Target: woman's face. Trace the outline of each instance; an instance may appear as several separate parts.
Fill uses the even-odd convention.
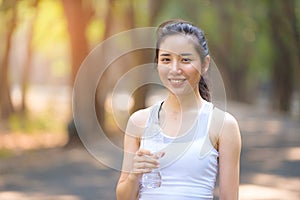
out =
[[[172,93],[178,96],[186,95],[193,92],[198,92],[198,84],[200,80],[201,70],[201,60],[199,55],[195,49],[191,36],[182,35],[174,35],[168,36],[162,41],[159,48],[158,57],[158,72],[161,80],[166,88]]]

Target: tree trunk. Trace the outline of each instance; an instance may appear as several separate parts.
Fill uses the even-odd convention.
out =
[[[273,42],[275,54],[273,66],[272,78],[273,84],[273,96],[272,98],[274,107],[279,109],[281,111],[285,112],[289,111],[290,106],[294,87],[294,79],[293,81],[294,73],[294,44],[290,42],[290,40],[287,41],[286,38],[294,39],[293,35],[291,31],[290,27],[292,27],[290,19],[286,20],[289,16],[289,9],[281,9],[283,8],[287,8],[287,1],[272,1],[272,4],[270,1],[270,17],[271,37]]]
[[[11,17],[8,21],[7,32],[5,40],[5,44],[3,60],[1,65],[0,82],[0,115],[1,121],[6,121],[9,117],[14,111],[14,109],[11,98],[10,89],[10,83],[8,79],[9,75],[9,53],[10,55],[12,36],[16,26],[17,20],[17,2],[15,1],[10,1],[9,4],[8,1],[7,1],[3,3],[7,3],[8,4],[12,7],[8,8],[11,10]]]
[[[144,85],[137,89],[133,94],[134,102],[135,102],[134,106],[130,112],[131,113],[132,113],[142,108],[145,108],[146,104],[146,100],[149,88],[149,86],[148,85]],[[154,49],[142,49],[135,53],[135,63],[133,66],[149,63],[153,63],[154,61]],[[154,26],[154,24],[157,18],[157,14],[159,13],[166,3],[166,1],[165,0],[157,1],[151,1],[151,0],[148,2],[149,8],[150,6],[148,26]],[[133,1],[129,10],[130,13],[131,13],[132,19],[131,21],[134,22],[134,18],[136,17],[134,14],[133,5]],[[139,76],[143,79],[147,79],[148,74],[142,74]],[[132,38],[133,43],[134,42],[134,38]],[[134,26],[133,22],[131,26]]]
[[[216,2],[216,8],[218,9],[219,17],[222,21],[220,27],[223,34],[222,43],[220,46],[215,48],[215,52],[213,53],[217,56],[218,60],[218,63],[222,63],[222,67],[221,72],[224,77],[226,87],[231,89],[228,91],[233,93],[232,89],[233,85],[232,83],[231,85],[232,79],[232,75],[233,73],[231,69],[230,58],[230,56],[228,56],[228,52],[231,52],[232,46],[232,42],[231,35],[232,25],[230,16],[228,12],[227,13],[225,8],[224,10],[224,6],[226,6],[226,3],[222,3],[220,0],[220,2]],[[227,96],[231,98],[235,95],[230,93],[231,94]]]
[[[300,92],[300,77],[299,79],[300,70],[300,30],[297,26],[296,6],[296,2],[295,0],[291,0],[289,1],[285,1],[284,10],[287,15],[291,25],[291,34],[292,34],[291,38],[294,38],[294,42],[291,42],[295,45],[295,49],[293,53],[292,51],[292,55],[295,57],[294,72],[295,72],[293,77],[294,81],[294,86],[295,90],[294,92],[299,95],[294,96],[294,101],[298,101],[297,102],[296,104],[300,105],[300,96],[299,98]],[[298,110],[296,110],[296,112],[300,112],[298,107]],[[300,113],[298,113],[298,117],[300,114]],[[294,108],[289,108],[292,109]]]
[[[90,18],[93,12],[90,6],[89,2],[82,0],[62,0],[62,3],[67,21],[68,30],[70,38],[71,56],[71,84],[73,85],[75,81],[77,73],[82,62],[88,54],[89,50],[88,44],[85,33],[86,33],[86,28],[88,24]],[[80,144],[80,140],[78,135],[76,129],[73,118],[68,125],[69,140],[68,145],[76,145]]]
[[[87,55],[89,51],[88,43],[85,34],[88,23],[92,12],[89,7],[85,6],[87,5],[86,1],[80,0],[72,1],[74,0],[62,0],[63,5],[65,14],[67,20],[68,30],[70,38],[71,52],[71,63],[72,67],[71,82],[73,85],[79,68],[82,62]]]
[[[106,132],[105,108],[105,103],[108,93],[109,81],[109,77],[105,76],[100,77],[103,80],[99,80],[99,83],[102,82],[105,84],[99,84],[96,91],[96,95],[95,104],[97,117],[101,127],[102,127],[103,131]],[[108,1],[107,12],[105,18],[105,28],[103,40],[107,39],[110,36],[113,23],[113,10],[112,8],[115,1],[116,0],[110,0]],[[99,66],[104,66],[101,64],[99,64]],[[105,57],[105,54],[101,56]]]
[[[130,112],[131,113],[137,110],[145,107],[145,101],[147,92],[147,88],[145,87],[143,87],[134,92],[134,93],[132,97],[134,99],[134,103],[133,108]],[[127,10],[127,15],[129,16],[128,21],[129,29],[130,29],[134,28],[135,24],[135,15],[133,7],[133,1],[131,1],[130,4],[129,8]],[[137,66],[142,62],[143,64],[144,60],[142,55],[136,52],[134,53],[133,54],[134,58],[132,59],[130,59],[130,67],[132,68]],[[135,40],[134,35],[132,35],[131,40],[132,44]],[[142,74],[139,76],[142,77],[144,75]]]
[[[32,5],[34,9],[34,14],[30,22],[29,26],[28,30],[29,29],[27,42],[26,51],[27,54],[25,59],[24,66],[21,83],[21,103],[20,112],[24,114],[26,111],[26,99],[28,86],[29,82],[29,78],[32,67],[32,51],[33,51],[32,47],[33,29],[35,22],[37,18],[38,11],[37,10],[38,2],[40,1],[36,0],[35,0]]]
[[[237,34],[235,30],[234,24],[237,13],[230,12],[230,7],[235,6],[237,11],[241,13],[244,8],[242,4],[238,1],[234,1],[226,2],[222,1],[218,1],[214,2],[218,11],[220,23],[222,41],[219,45],[214,47],[213,55],[216,55],[216,59],[217,59],[221,66],[220,70],[226,86],[227,97],[234,100],[246,102],[250,100],[249,96],[246,92],[247,90],[247,86],[245,82],[247,74],[249,60],[251,56],[251,49],[248,49],[248,51],[235,50],[239,48],[237,42],[235,38]]]

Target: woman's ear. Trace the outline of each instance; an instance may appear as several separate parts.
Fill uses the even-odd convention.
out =
[[[211,56],[207,55],[204,60],[202,66],[202,74],[205,74],[207,71],[209,67],[210,61],[210,57]]]

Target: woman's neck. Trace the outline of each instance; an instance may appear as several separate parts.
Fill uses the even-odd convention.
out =
[[[173,94],[169,94],[164,103],[164,109],[168,112],[178,113],[182,113],[192,111],[199,111],[204,101],[204,100],[200,95],[199,93],[192,93],[191,95],[179,96],[177,96]]]
[[[188,95],[180,97],[170,94],[168,96],[163,104],[161,111],[159,115],[159,123],[165,133],[170,136],[174,137],[185,134],[191,128],[198,118],[199,112],[202,105],[203,107],[204,101],[200,95],[196,96],[194,92],[192,96]]]

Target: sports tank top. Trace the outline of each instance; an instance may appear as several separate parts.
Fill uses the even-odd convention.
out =
[[[150,115],[145,128],[143,137],[141,141],[141,148],[147,149],[151,149],[155,143],[159,150],[165,152],[165,154],[160,160],[160,171],[162,179],[161,187],[157,188],[146,188],[140,187],[139,196],[139,200],[212,200],[218,169],[218,152],[213,146],[209,138],[209,126],[213,108],[213,104],[205,101],[201,108],[199,113],[192,126],[184,135],[177,137],[171,137],[163,133],[163,132],[159,124],[159,111],[162,103],[160,102],[151,107]]]

